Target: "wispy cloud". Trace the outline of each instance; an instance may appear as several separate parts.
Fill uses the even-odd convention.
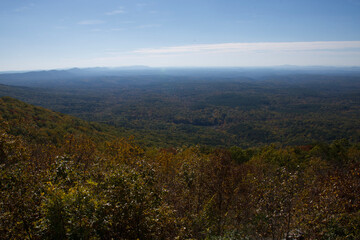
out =
[[[145,7],[149,5],[148,3],[139,3],[135,5],[138,7]]]
[[[119,9],[111,11],[106,13],[106,15],[111,15],[109,16],[113,15],[116,15],[125,13],[125,11],[121,8],[119,8]]]
[[[17,8],[13,11],[18,12],[22,12],[27,10],[35,6],[35,4],[34,3],[30,3],[22,7]]]
[[[68,29],[68,27],[64,26],[55,26],[55,29],[61,30]]]
[[[101,20],[84,20],[77,23],[80,25],[93,25],[102,24],[106,22],[102,20]]]
[[[205,44],[187,45],[170,47],[156,48],[146,48],[135,50],[134,53],[149,54],[165,54],[180,53],[203,52],[226,52],[259,51],[294,51],[327,50],[336,50],[356,48],[360,48],[360,41],[318,41],[314,42],[270,42],[248,43],[232,43],[210,44]]]
[[[126,29],[124,28],[112,28],[110,29],[109,30],[109,31],[113,32],[122,31]]]
[[[146,28],[154,28],[159,27],[162,25],[160,24],[143,24],[145,25],[140,25],[135,28],[141,29]]]
[[[124,24],[128,24],[135,23],[135,21],[134,21],[126,20],[128,21],[124,21],[118,22]]]
[[[101,32],[104,30],[97,28],[93,29],[91,29],[90,32]]]

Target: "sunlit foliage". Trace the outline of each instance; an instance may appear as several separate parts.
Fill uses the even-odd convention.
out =
[[[1,119],[0,138],[0,239],[287,239],[360,239],[360,145],[343,140],[335,141],[330,144],[315,144],[303,146],[284,147],[274,144],[263,147],[244,149],[237,147],[219,149],[196,146],[177,148],[145,148],[136,144],[133,138],[122,138],[99,142],[90,135],[77,133],[62,136],[60,142],[47,138],[46,142],[36,142],[23,135],[14,136],[12,124]]]

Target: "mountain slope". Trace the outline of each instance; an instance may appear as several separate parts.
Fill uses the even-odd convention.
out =
[[[109,126],[101,124],[89,122],[63,114],[54,112],[50,110],[25,103],[16,99],[8,97],[2,97],[0,100],[0,119],[2,123],[6,122],[6,126],[1,126],[9,128],[9,133],[16,136],[20,135],[25,137],[28,140],[40,143],[46,143],[50,141],[55,144],[61,143],[65,135],[71,134],[78,135],[85,135],[99,141],[113,139],[118,132],[118,131]]]

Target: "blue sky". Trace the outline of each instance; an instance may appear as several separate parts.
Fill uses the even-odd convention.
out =
[[[138,0],[22,0],[0,0],[0,71],[66,68],[77,67],[145,65],[150,66],[255,66],[304,65],[360,66],[360,0]]]

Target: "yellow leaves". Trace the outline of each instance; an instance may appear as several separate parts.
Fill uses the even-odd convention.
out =
[[[91,185],[96,186],[98,185],[98,183],[93,181],[94,180],[89,179],[85,181],[87,182],[87,183]]]
[[[47,187],[47,192],[52,192],[55,188],[55,187],[51,185]]]

